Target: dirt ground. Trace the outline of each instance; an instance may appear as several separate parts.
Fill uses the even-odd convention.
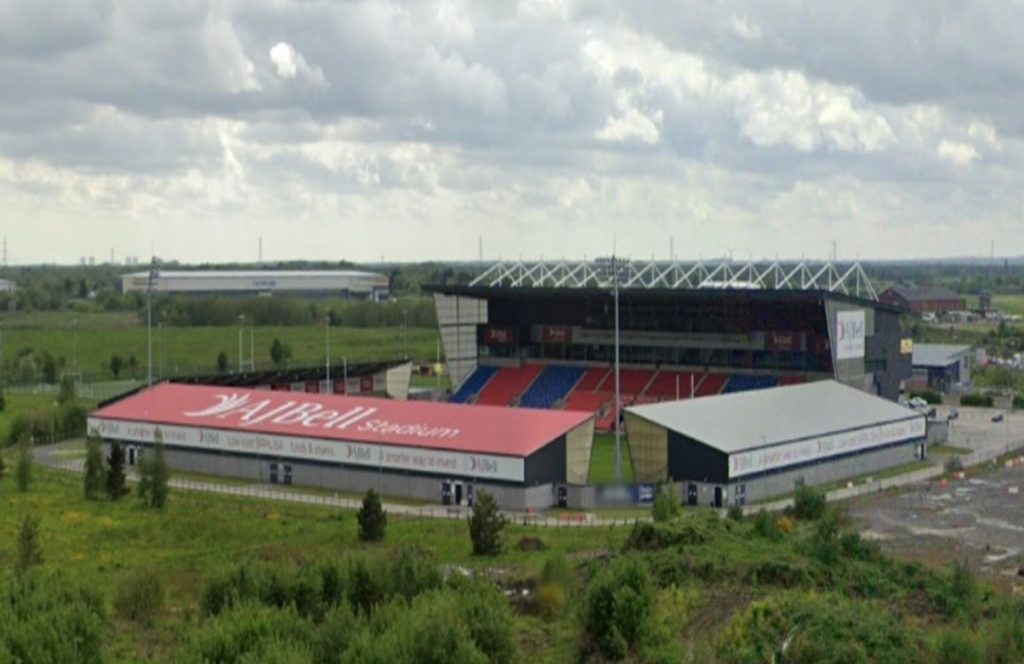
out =
[[[1011,468],[1000,467],[969,473],[968,478],[943,482],[937,481],[908,487],[900,491],[863,497],[847,504],[850,515],[862,525],[862,536],[878,540],[885,551],[902,559],[918,561],[929,566],[945,566],[955,560],[967,560],[976,571],[998,585],[1024,594],[1024,463]]]

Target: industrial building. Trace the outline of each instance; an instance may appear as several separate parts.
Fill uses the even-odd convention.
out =
[[[604,263],[563,263],[497,264],[468,285],[427,286],[433,294],[448,370],[455,387],[451,400],[462,403],[595,412],[597,429],[612,430],[618,418],[615,402],[616,317],[621,364],[620,389],[623,405],[702,397],[830,379],[896,402],[902,382],[911,376],[910,350],[902,338],[899,309],[878,301],[871,284],[859,266],[754,264],[625,263],[618,268],[618,288]]]
[[[832,380],[705,398],[628,407],[625,414],[633,471],[638,482],[680,481],[684,503],[691,505],[742,505],[789,493],[797,483],[816,485],[848,479],[924,458],[926,430],[924,415]]]
[[[383,274],[352,270],[326,271],[175,271],[155,270],[151,277],[150,272],[136,272],[122,275],[122,292],[135,292],[174,293],[198,296],[218,295],[223,296],[262,296],[285,295],[312,297],[329,297],[378,301],[386,301],[389,293],[389,278]]]
[[[970,372],[969,365],[971,350],[970,346],[960,345],[930,344],[914,344],[912,357],[913,369],[913,382],[943,393],[957,391],[964,386],[970,384]]]
[[[505,510],[543,509],[554,505],[567,486],[586,483],[593,435],[593,417],[584,413],[483,407],[475,408],[452,404],[165,383],[106,405],[89,415],[87,429],[107,442],[118,441],[128,446],[131,462],[159,439],[166,445],[168,464],[179,470],[239,477],[258,482],[311,485],[360,494],[373,487],[383,494],[449,504],[470,504],[475,491],[482,488],[493,494]]]
[[[967,309],[966,301],[963,297],[948,289],[941,288],[916,289],[897,286],[893,286],[882,291],[879,295],[880,301],[908,312],[920,318],[926,314],[940,314],[955,311],[963,311]]]

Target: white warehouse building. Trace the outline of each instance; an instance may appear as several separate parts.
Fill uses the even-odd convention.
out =
[[[351,270],[333,271],[171,271],[157,270],[152,280],[152,292],[159,293],[198,295],[248,296],[297,295],[315,297],[333,297],[377,301],[387,301],[389,291],[389,281],[386,274]],[[122,275],[122,292],[146,292],[150,287],[150,276],[148,270]]]

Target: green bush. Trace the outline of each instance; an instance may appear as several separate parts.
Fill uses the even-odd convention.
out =
[[[480,579],[462,580],[455,585],[458,610],[468,629],[470,638],[478,649],[494,664],[508,664],[514,660],[517,647],[514,636],[514,618],[508,602],[502,594],[498,592],[490,582]]]
[[[668,522],[674,519],[680,514],[681,510],[680,504],[675,495],[674,486],[671,481],[666,483],[659,483],[656,488],[652,509],[652,515],[655,522],[660,523]]]
[[[386,567],[378,572],[388,580],[389,585],[388,596],[400,596],[409,600],[422,593],[440,588],[443,584],[442,574],[431,558],[420,551],[407,548],[403,548],[386,561]]]
[[[1024,395],[1019,393],[1015,393],[1012,398],[1012,409],[1016,410],[1024,408]]]
[[[782,538],[783,532],[779,529],[777,518],[763,509],[757,512],[752,520],[754,533],[760,537],[771,540],[778,540]]]
[[[970,620],[977,616],[981,608],[982,596],[982,591],[967,561],[955,561],[951,566],[948,577],[939,579],[933,586],[932,597],[940,611],[948,617]]]
[[[1009,664],[1024,662],[1024,604],[1017,598],[1002,610],[995,618],[991,626],[987,631],[989,635],[987,647],[987,659],[994,664]]]
[[[839,595],[798,592],[787,592],[754,602],[730,621],[717,639],[717,653],[719,661],[728,664],[750,664],[782,660],[789,664],[848,664],[858,662],[916,662],[921,645],[915,633],[900,622],[899,618],[885,606],[871,602],[850,600]]]
[[[961,406],[985,407],[990,409],[994,404],[993,396],[987,394],[973,393],[971,394],[962,395],[960,401]]]
[[[87,441],[86,448],[86,455],[83,479],[85,498],[92,500],[97,498],[103,493],[106,483],[106,470],[100,440],[91,436]]]
[[[43,558],[39,542],[39,520],[31,515],[26,515],[21,522],[17,537],[17,556],[15,564],[15,571],[18,576],[23,576],[33,567],[42,563]]]
[[[983,664],[986,660],[981,639],[976,635],[965,629],[946,626],[937,631],[930,643],[928,661],[933,664]]]
[[[944,466],[944,472],[947,474],[951,474],[959,472],[963,470],[963,463],[959,456],[953,455],[946,459]]]
[[[506,517],[500,512],[496,501],[491,494],[482,490],[478,490],[472,514],[469,520],[469,529],[474,555],[499,555],[503,548],[503,531],[507,523]]]
[[[150,625],[158,614],[163,610],[166,594],[162,576],[154,569],[140,569],[130,574],[116,586],[113,599],[113,607],[116,615],[121,618],[146,625]]]
[[[253,604],[241,604],[205,621],[201,628],[191,632],[179,661],[187,663],[228,662],[256,662],[275,661],[313,663],[313,645],[318,641],[314,624],[303,619],[292,605],[282,608]]]
[[[644,642],[652,628],[652,618],[655,596],[655,588],[648,568],[634,557],[617,558],[593,578],[588,585],[584,608],[585,650],[593,650],[609,660],[622,660]]]
[[[33,463],[32,450],[28,441],[23,439],[19,444],[15,472],[15,478],[17,491],[24,492],[28,491],[31,483],[33,471]]]
[[[695,545],[705,543],[709,537],[709,530],[707,522],[701,522],[695,519],[674,523],[644,522],[635,522],[624,545],[624,550],[632,550],[645,551],[661,549],[681,545]]]
[[[919,390],[909,392],[909,398],[920,398],[924,400],[929,404],[936,405],[942,405],[942,396],[939,392],[932,390]]]
[[[360,509],[357,514],[357,520],[359,524],[359,538],[364,541],[378,541],[383,539],[387,522],[387,516],[384,510],[379,496],[375,490],[369,489],[365,495]]]
[[[61,576],[44,574],[34,571],[22,577],[8,580],[0,589],[0,661],[23,662],[73,662],[91,664],[100,662],[106,623],[102,598]]]
[[[818,489],[801,483],[796,486],[794,497],[793,513],[796,518],[803,521],[812,521],[818,519],[825,513],[826,505],[826,497],[824,493]]]

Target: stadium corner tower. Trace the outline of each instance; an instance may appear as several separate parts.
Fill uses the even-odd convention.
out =
[[[615,293],[618,289],[621,367],[654,376],[673,371],[685,378],[660,390],[682,399],[828,378],[890,400],[898,399],[901,381],[912,375],[909,344],[901,343],[900,309],[881,303],[860,265],[804,264],[791,265],[644,263],[608,261],[589,263],[501,263],[490,268],[468,286],[429,286],[434,298],[441,337],[457,398],[462,387],[480,379],[473,374],[529,364],[560,365],[592,369],[611,366],[614,360]],[[635,394],[650,394],[656,378]]]

